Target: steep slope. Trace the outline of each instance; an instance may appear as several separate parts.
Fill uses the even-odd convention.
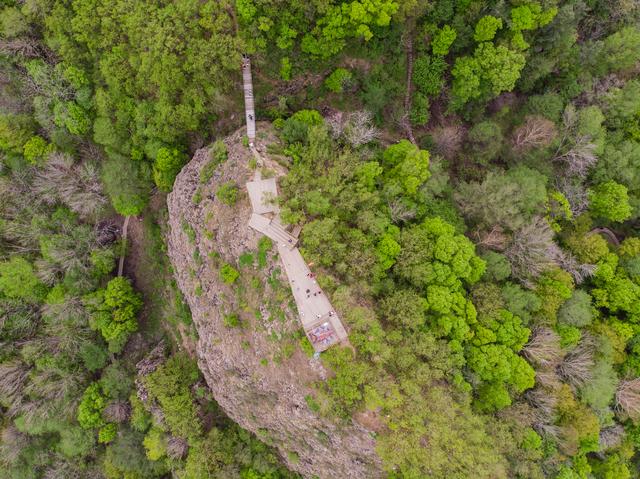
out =
[[[216,169],[210,180],[202,185],[201,170],[211,161],[208,149],[199,150],[178,176],[168,200],[170,232],[168,239],[168,253],[174,267],[176,280],[190,307],[199,335],[197,351],[199,365],[217,401],[231,418],[266,442],[278,448],[289,467],[306,477],[333,478],[382,478],[380,461],[374,450],[375,442],[370,432],[356,423],[344,423],[322,416],[310,408],[306,397],[313,394],[311,382],[325,379],[328,373],[317,360],[312,359],[300,350],[299,341],[301,329],[291,309],[291,296],[273,251],[267,255],[267,261],[256,259],[254,266],[247,266],[247,252],[258,250],[259,234],[249,228],[250,205],[243,186],[254,174],[250,168],[251,152],[241,144],[242,130],[225,139],[229,158]],[[231,182],[239,185],[238,200],[233,207],[223,203],[215,193],[219,186]],[[222,282],[220,268],[227,263],[240,270],[240,277],[231,285]],[[264,152],[269,136],[257,140],[257,148]],[[276,163],[269,163],[268,168],[277,175],[284,173]],[[243,267],[238,266],[238,259],[244,253]]]

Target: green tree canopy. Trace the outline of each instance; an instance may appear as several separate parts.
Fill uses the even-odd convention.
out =
[[[502,20],[490,15],[488,15],[481,18],[476,25],[474,35],[474,39],[478,42],[492,41],[498,30],[502,28]]]
[[[509,170],[504,174],[497,172],[489,172],[481,183],[464,183],[459,186],[455,198],[464,215],[472,221],[486,227],[498,225],[511,230],[517,230],[526,224],[537,213],[542,213],[547,196],[546,189],[547,178],[539,172],[523,166],[519,166]]]
[[[455,287],[463,283],[472,284],[480,279],[485,269],[485,262],[476,255],[473,243],[464,236],[455,233],[455,228],[439,218],[429,218],[422,223],[402,231],[400,238],[401,252],[397,260],[394,270],[398,275],[417,287],[422,288],[432,285]]]
[[[104,338],[109,344],[110,351],[119,352],[124,346],[130,334],[138,329],[138,325],[136,316],[143,304],[141,295],[134,290],[130,281],[123,277],[116,277],[109,282],[104,290],[100,290],[88,297],[88,305],[93,310],[92,325],[95,329],[99,330]]]
[[[623,222],[631,217],[632,212],[626,187],[611,180],[593,187],[589,192],[590,206],[590,210],[595,216],[607,219],[616,222]]]

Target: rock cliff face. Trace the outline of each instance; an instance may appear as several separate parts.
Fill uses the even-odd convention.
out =
[[[228,160],[217,168],[209,182],[201,183],[201,169],[210,162],[209,150],[200,149],[177,177],[173,191],[168,198],[169,220],[168,252],[175,271],[175,277],[190,307],[199,335],[197,351],[199,366],[216,400],[232,419],[278,449],[290,469],[300,472],[304,477],[335,478],[374,478],[383,477],[372,434],[357,423],[342,423],[336,419],[324,417],[310,409],[305,397],[313,394],[311,382],[325,379],[328,373],[317,360],[313,360],[300,350],[296,337],[301,329],[289,307],[290,293],[277,280],[281,273],[277,258],[270,254],[265,267],[238,267],[239,255],[257,249],[260,236],[248,227],[250,205],[243,185],[254,176],[249,166],[253,154],[241,144],[242,130],[224,140],[228,150]],[[225,182],[235,182],[239,187],[238,201],[233,207],[222,203],[214,193]],[[241,278],[232,286],[222,282],[218,268],[226,262],[241,270]],[[265,125],[258,128],[264,132],[256,147],[263,152],[270,139]],[[236,314],[240,319],[240,327],[230,327],[229,314]],[[267,167],[278,175],[283,169],[268,160]]]

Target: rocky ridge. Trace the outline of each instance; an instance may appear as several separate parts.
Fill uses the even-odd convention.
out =
[[[262,320],[247,312],[247,304],[260,303],[269,295],[269,289],[249,299],[241,297],[237,286],[224,284],[219,275],[219,264],[228,263],[237,267],[239,256],[244,252],[256,250],[260,236],[247,225],[251,210],[247,196],[242,187],[254,175],[249,166],[252,156],[250,150],[242,145],[243,130],[239,131],[224,140],[228,150],[228,161],[218,166],[208,184],[201,184],[200,171],[210,160],[209,149],[199,149],[175,180],[173,192],[168,196],[169,222],[168,253],[174,268],[176,280],[190,307],[199,335],[197,347],[198,364],[216,400],[232,419],[267,443],[277,448],[290,469],[300,472],[304,477],[333,478],[375,478],[383,476],[372,433],[357,423],[344,423],[335,418],[325,417],[310,409],[305,397],[313,393],[311,382],[325,379],[328,373],[319,361],[310,358],[297,347],[293,353],[282,356],[282,343],[272,338],[286,338],[299,330],[300,326],[284,300],[282,321],[269,321],[262,305],[255,310],[262,312]],[[239,201],[232,207],[223,204],[215,195],[218,185],[231,181],[240,186]],[[257,273],[264,279],[281,275],[277,259],[271,255],[266,269]],[[257,139],[256,148],[264,153],[273,137],[265,125],[261,125],[262,138]],[[231,312],[240,312],[242,327],[225,327],[224,317]],[[267,159],[267,168],[279,176],[285,172],[278,164]]]

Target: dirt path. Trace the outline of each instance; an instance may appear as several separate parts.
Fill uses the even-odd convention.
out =
[[[118,276],[122,276],[124,267],[124,263],[127,251],[127,243],[128,227],[131,216],[127,216],[124,220],[122,231],[121,240],[122,238],[121,252],[118,269]]]

